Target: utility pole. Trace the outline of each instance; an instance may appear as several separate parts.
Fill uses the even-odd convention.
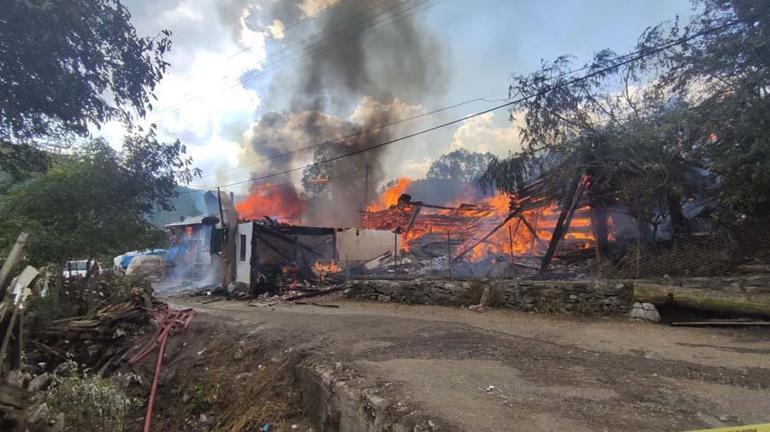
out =
[[[367,164],[365,167],[365,171],[364,194],[362,209],[366,209],[366,205],[367,206],[369,201],[368,192],[369,183],[370,165]]]

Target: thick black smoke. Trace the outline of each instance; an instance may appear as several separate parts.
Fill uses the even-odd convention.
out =
[[[306,162],[311,158],[317,162],[341,155],[364,150],[393,138],[393,128],[375,129],[380,125],[389,123],[415,112],[409,105],[420,105],[426,97],[443,87],[443,68],[440,54],[441,50],[436,38],[416,22],[414,1],[342,0],[321,12],[309,22],[318,27],[311,42],[305,44],[304,62],[289,72],[295,85],[291,97],[291,113],[267,114],[259,122],[260,134],[251,133],[249,142],[255,152],[263,157],[301,147],[291,137],[304,137],[301,141],[322,142],[332,138],[360,131],[368,131],[353,137],[316,148],[309,153],[296,153],[293,158],[278,158],[270,161],[270,169],[277,171]],[[350,225],[355,225],[365,196],[374,199],[377,186],[387,178],[388,168],[381,163],[386,147],[305,169],[303,184],[307,192],[317,197],[314,213],[325,222],[330,219]],[[283,0],[274,4],[271,10],[276,18],[288,25],[304,18],[309,12],[334,2],[318,0]],[[348,121],[327,113],[344,113],[356,108]],[[268,132],[270,124],[282,130],[280,134]],[[368,167],[369,182],[363,181]]]

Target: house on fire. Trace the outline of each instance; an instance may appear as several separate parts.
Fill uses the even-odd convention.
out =
[[[279,224],[269,218],[264,220],[243,222],[238,224],[236,239],[236,264],[235,281],[238,285],[247,286],[253,291],[257,291],[259,282],[266,279],[271,282],[288,267],[292,267],[302,276],[311,278],[314,266],[337,264],[344,270],[365,262],[400,247],[400,237],[390,231],[366,229],[314,227]]]

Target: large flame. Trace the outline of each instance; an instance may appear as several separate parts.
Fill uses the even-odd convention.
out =
[[[400,196],[405,193],[411,182],[408,178],[403,177],[397,179],[395,184],[384,191],[378,196],[377,200],[367,206],[367,211],[372,212],[387,209],[397,204]]]
[[[299,195],[294,187],[288,183],[282,183],[278,184],[262,184],[254,185],[247,197],[235,205],[241,220],[252,220],[261,219],[265,216],[282,220],[288,220],[294,222],[299,222],[300,218],[307,208],[307,204]]]
[[[459,196],[446,203],[437,203],[446,209],[421,208],[408,202],[399,203],[398,198],[409,186],[410,180],[401,177],[393,186],[382,193],[363,215],[362,226],[366,228],[385,229],[401,232],[402,240],[402,250],[409,251],[418,240],[428,236],[435,242],[444,241],[455,256],[472,247],[465,256],[472,261],[477,261],[491,254],[520,255],[538,255],[544,253],[554,229],[561,210],[559,206],[554,204],[523,212],[521,216],[512,219],[483,242],[477,242],[503,222],[509,214],[513,198],[504,194],[497,194],[474,204],[465,204],[472,200],[472,196]],[[589,207],[582,207],[575,211],[563,244],[573,248],[587,248],[594,244]]]

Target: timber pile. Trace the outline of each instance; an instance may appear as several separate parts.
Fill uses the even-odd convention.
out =
[[[54,321],[43,333],[45,336],[59,338],[75,338],[91,340],[112,340],[124,335],[138,324],[144,324],[149,320],[153,307],[151,294],[143,288],[134,288],[129,299],[123,302],[109,305],[98,310],[90,317],[77,317]]]
[[[408,195],[402,195],[398,204],[386,209],[378,211],[368,211],[362,212],[362,228],[397,230],[401,232],[413,232],[425,233],[434,231],[443,232],[449,231],[458,232],[476,225],[480,220],[494,215],[494,210],[488,207],[466,204],[462,204],[457,207],[449,207],[432,205],[417,201],[412,201]]]

